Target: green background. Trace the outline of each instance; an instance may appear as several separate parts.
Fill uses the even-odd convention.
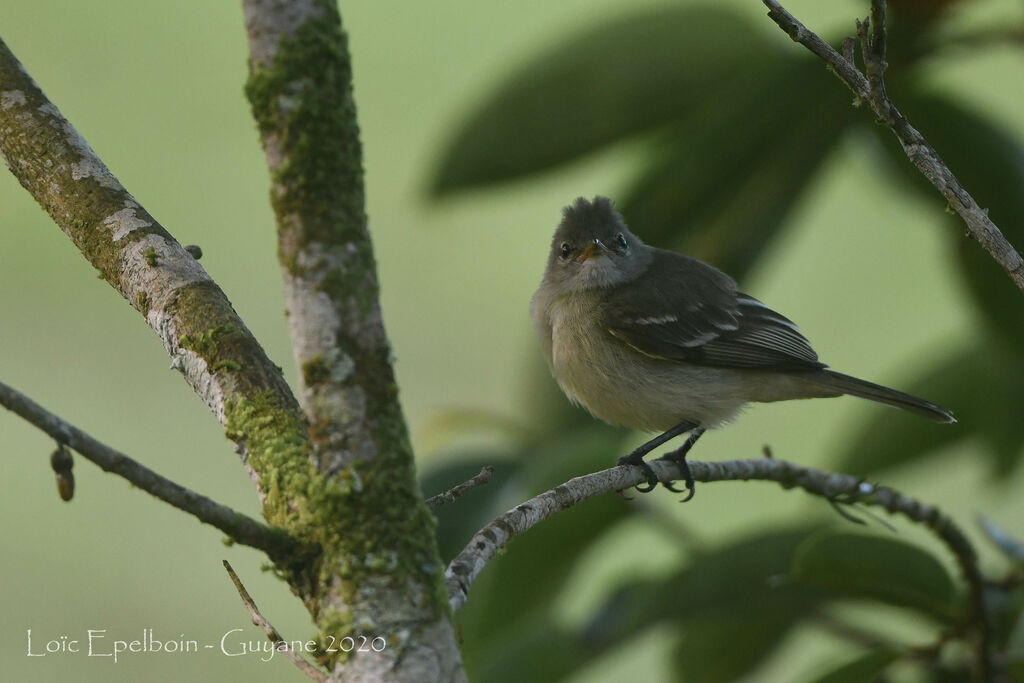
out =
[[[404,405],[421,462],[457,444],[501,439],[492,429],[452,430],[449,411],[469,408],[528,429],[529,372],[539,358],[527,311],[561,207],[578,195],[617,194],[639,152],[626,144],[560,171],[431,204],[424,190],[438,152],[471,107],[518,64],[570,32],[650,3],[578,0],[502,3],[439,0],[428,3],[366,0],[340,3],[354,58],[356,99],[363,133],[370,225],[379,262],[386,324],[393,344]],[[204,264],[269,353],[294,379],[262,151],[242,93],[247,57],[241,7],[235,2],[185,1],[166,3],[5,0],[0,6],[0,34],[49,96],[141,203],[181,242],[201,244]],[[84,640],[86,629],[107,629],[109,638],[132,640],[150,627],[157,638],[216,644],[224,632],[242,627],[246,641],[262,643],[219,562],[229,558],[266,616],[290,639],[313,637],[310,619],[283,584],[262,571],[258,552],[222,546],[219,534],[76,457],[77,494],[70,505],[58,501],[47,458],[54,444],[33,428],[6,412],[0,414],[0,479],[3,483],[0,576],[0,669],[8,680],[306,680],[282,659],[227,658],[213,650],[194,655],[138,655],[119,661],[68,655],[26,657],[26,628],[37,642],[66,635]],[[0,378],[83,429],[174,480],[248,513],[258,514],[254,491],[223,432],[177,374],[148,326],[103,282],[9,173],[0,175]],[[944,203],[906,196],[852,137],[825,164],[812,191],[790,216],[794,226],[761,262],[747,289],[798,322],[826,362],[842,371],[898,386],[945,351],[975,337],[973,312],[946,254]],[[704,437],[695,458],[757,457],[766,442],[780,458],[823,466],[875,406],[845,399],[752,407],[730,428]],[[821,503],[765,484],[709,484],[684,508],[663,492],[646,499],[711,543],[807,514]],[[1024,511],[1012,480],[993,488],[970,443],[924,465],[903,469],[886,482],[945,509],[970,528],[976,511],[1008,524]],[[1024,61],[1009,47],[934,62],[928,78],[967,97],[1019,139],[1024,138]],[[653,571],[677,558],[639,519],[589,552],[576,594],[564,596],[566,620],[578,619],[601,588],[625,575]],[[577,681],[667,677],[657,634],[613,661],[597,660]],[[758,680],[804,678],[829,658],[836,645],[801,630]],[[792,1],[786,7],[820,33],[847,29],[868,3]],[[968,4],[964,22],[1021,15],[1019,2],[979,0]],[[765,14],[759,0],[729,1],[755,18]],[[777,33],[780,49],[800,50],[764,17],[764,32]]]

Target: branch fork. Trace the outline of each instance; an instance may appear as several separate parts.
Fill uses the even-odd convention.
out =
[[[826,63],[841,81],[847,85],[857,98],[872,110],[880,124],[885,125],[896,135],[909,159],[933,185],[965,222],[969,233],[1001,266],[1018,287],[1024,291],[1024,259],[989,217],[987,210],[980,207],[942,160],[938,153],[898,110],[887,95],[884,81],[886,46],[886,0],[872,0],[870,17],[856,23],[866,75],[858,70],[854,62],[852,38],[844,40],[841,54],[795,18],[776,0],[762,0],[771,19],[796,42],[800,43]]]

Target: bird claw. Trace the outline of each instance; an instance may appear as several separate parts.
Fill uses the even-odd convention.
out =
[[[686,497],[679,502],[686,502],[692,499],[695,493],[695,482],[686,460],[686,455],[705,430],[694,423],[684,422],[660,436],[644,444],[627,455],[619,458],[617,462],[618,466],[631,465],[641,468],[647,479],[646,486],[636,485],[636,490],[642,493],[651,492],[660,483],[672,492],[683,493],[684,491],[673,486],[672,480],[664,481],[660,479],[648,463],[643,460],[644,456],[661,443],[687,430],[693,430],[686,442],[678,449],[661,456],[658,460],[667,460],[674,463],[681,469],[686,489]]]
[[[693,498],[695,494],[695,482],[685,457],[685,452],[680,456],[678,452],[672,452],[657,459],[664,460],[674,463],[681,469],[686,490],[686,496],[678,502],[687,502]],[[683,490],[673,487],[670,482],[662,482],[665,487],[674,492],[679,493],[684,493]]]
[[[683,493],[684,491],[675,487],[673,481],[663,481],[662,484],[665,488],[672,492],[677,493]]]
[[[630,465],[638,467],[645,475],[647,479],[646,486],[638,484],[634,488],[641,493],[648,493],[656,488],[660,480],[648,463],[643,460],[643,453],[639,453],[635,451],[618,459],[617,465]]]

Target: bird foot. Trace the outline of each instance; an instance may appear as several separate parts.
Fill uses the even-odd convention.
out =
[[[631,453],[618,459],[617,465],[631,465],[640,468],[647,480],[646,484],[639,484],[635,487],[638,492],[643,493],[647,493],[654,490],[659,483],[671,491],[678,493],[682,493],[683,491],[674,487],[671,480],[667,481],[661,480],[650,465],[642,459],[645,452],[640,452],[639,449]],[[684,461],[684,471],[688,472]],[[686,481],[692,482],[692,477]],[[687,499],[692,497],[692,492]]]
[[[686,502],[692,499],[695,494],[695,482],[686,459],[686,452],[683,448],[666,454],[657,459],[668,461],[674,463],[681,469],[686,490],[686,496],[679,502]],[[684,491],[673,487],[669,483],[661,482],[668,488],[674,492],[683,493]]]

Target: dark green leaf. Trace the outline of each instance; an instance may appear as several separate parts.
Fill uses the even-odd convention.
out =
[[[911,90],[898,96],[900,109],[938,152],[947,165],[1013,245],[1019,249],[1024,247],[1024,146],[1007,132],[971,109],[944,96]],[[996,332],[1006,348],[1024,362],[1024,353],[1020,341],[1024,336],[1024,296],[987,252],[972,240],[964,238],[965,229],[960,218],[955,216],[956,229],[949,232],[969,288],[988,325]],[[879,129],[878,133],[884,141],[896,168],[938,206],[943,206],[945,201],[908,160],[890,132]]]
[[[662,621],[678,621],[685,625],[704,619],[745,619],[755,609],[777,613],[781,618],[794,620],[807,615],[819,598],[816,592],[786,580],[796,548],[819,526],[804,526],[758,533],[753,537],[739,540],[724,547],[694,557],[690,565],[667,577],[637,582],[624,586],[595,613],[584,630],[585,638],[598,646],[627,640],[642,630]]]
[[[765,64],[721,86],[656,142],[663,151],[636,183],[620,207],[632,229],[646,240],[660,246],[677,247],[718,266],[740,279],[781,229],[783,219],[857,112],[852,108],[849,93],[837,85],[817,59],[793,58]]]
[[[793,615],[784,611],[773,611],[760,608],[754,603],[748,612],[742,615],[730,614],[716,614],[694,620],[686,626],[684,635],[673,652],[673,664],[679,678],[702,683],[730,683],[751,672],[773,653],[794,624]]]
[[[623,17],[572,37],[538,57],[507,79],[461,127],[454,141],[446,148],[433,181],[434,194],[509,179],[558,165],[621,138],[666,123],[700,103],[710,92],[750,66],[772,61],[777,51],[769,47],[762,31],[753,30],[749,22],[730,11],[710,6],[663,7]]]
[[[839,597],[875,600],[896,606],[912,608],[947,622],[955,621],[962,609],[953,581],[941,563],[922,549],[895,539],[844,532],[815,535],[805,541],[795,553],[792,574],[801,583],[825,590]]]
[[[874,683],[890,665],[901,657],[903,653],[897,650],[889,649],[882,649],[869,652],[815,679],[812,683]]]
[[[1016,414],[1024,401],[1024,387],[1008,369],[1016,364],[997,347],[985,347],[978,345],[955,353],[925,371],[915,380],[898,383],[901,388],[913,394],[925,397],[951,409],[959,422],[951,425],[939,425],[893,410],[873,411],[857,436],[847,441],[848,446],[839,459],[839,469],[859,476],[877,476],[885,470],[921,460],[969,437],[980,435],[993,457],[993,473],[1002,476],[1009,473],[1019,464],[1024,431],[1019,429]]]
[[[1007,671],[1015,681],[1024,681],[1024,655],[1021,655],[1010,660],[1007,666]]]
[[[554,682],[567,677],[602,652],[584,647],[575,635],[555,625],[554,620],[548,617],[541,617],[529,621],[504,636],[498,647],[488,650],[485,656],[473,658],[466,663],[470,680],[485,681],[489,683],[522,683],[528,681]]]
[[[991,641],[998,650],[1011,653],[1016,652],[1024,653],[1024,591],[1018,586],[1009,590],[1004,586],[993,585],[985,586],[984,598],[991,625],[990,634]]]

